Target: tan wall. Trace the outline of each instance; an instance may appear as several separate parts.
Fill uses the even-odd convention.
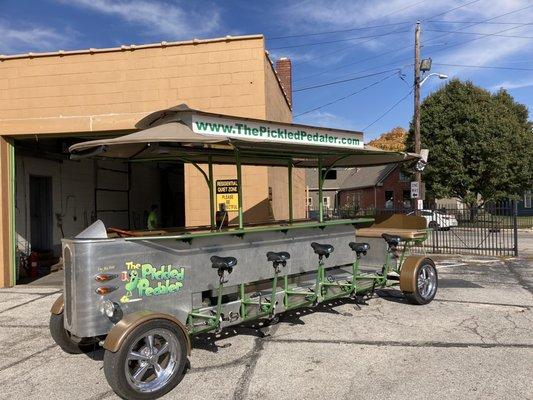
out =
[[[265,58],[266,65],[264,69],[265,75],[266,105],[265,119],[283,122],[292,122],[292,113],[288,106],[284,95],[280,89],[280,85],[271,65],[269,60]],[[272,206],[274,219],[279,220],[288,219],[289,215],[288,206],[288,173],[287,168],[280,168],[269,168],[269,185],[272,189]],[[293,169],[293,218],[297,219],[305,217],[305,171],[300,169]]]
[[[242,116],[264,116],[263,80],[264,50],[263,38],[215,42],[102,53],[0,60],[0,130],[1,134],[82,132],[131,129],[138,120],[148,113],[186,102],[191,108]]]

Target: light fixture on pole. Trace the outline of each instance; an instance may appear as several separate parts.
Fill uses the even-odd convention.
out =
[[[436,76],[440,79],[443,80],[448,78],[448,75],[437,73],[432,73],[423,78],[422,80],[419,84],[420,88],[431,76]]]

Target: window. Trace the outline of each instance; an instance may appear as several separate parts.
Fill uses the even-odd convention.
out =
[[[411,207],[410,190],[403,190],[403,195],[402,202],[403,208],[409,208]]]
[[[323,197],[323,204],[326,209],[329,209],[330,205],[330,197]]]
[[[337,178],[337,170],[335,169],[330,169],[329,171],[324,169],[322,172],[322,176],[323,176],[325,180],[336,180]]]
[[[388,209],[393,209],[394,207],[394,192],[392,191],[385,191],[385,208]]]
[[[411,178],[410,176],[406,174],[401,171],[399,171],[399,180],[404,182],[408,182],[412,179]]]
[[[532,208],[532,200],[533,194],[532,190],[529,190],[524,193],[524,208]]]
[[[307,197],[307,205],[308,207],[312,207],[313,205],[313,198],[311,197]]]

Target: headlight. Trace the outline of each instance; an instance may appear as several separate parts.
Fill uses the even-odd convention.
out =
[[[119,305],[109,300],[106,300],[103,305],[103,311],[106,316],[111,320],[116,319],[121,310]]]

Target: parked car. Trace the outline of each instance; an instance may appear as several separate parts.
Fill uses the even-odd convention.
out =
[[[422,209],[419,214],[427,220],[427,226],[430,228],[444,230],[448,230],[452,227],[458,227],[458,222],[455,216],[451,214],[447,214],[441,211]],[[413,211],[407,215],[413,215],[414,213]]]

